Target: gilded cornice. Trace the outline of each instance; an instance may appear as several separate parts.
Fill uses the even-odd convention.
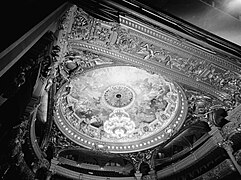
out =
[[[203,91],[208,92],[212,95],[221,99],[225,98],[224,94],[205,84],[198,82],[187,76],[183,76],[183,74],[177,71],[172,70],[161,64],[157,62],[153,61],[144,61],[141,59],[137,57],[130,54],[127,54],[121,53],[117,51],[112,51],[106,48],[101,47],[99,46],[91,45],[87,43],[81,42],[75,42],[71,41],[70,44],[72,50],[80,51],[83,50],[88,50],[93,52],[116,60],[117,62],[132,65],[139,67],[141,67],[149,70],[150,71],[163,74],[170,79],[187,85],[198,89],[202,89]]]
[[[79,53],[82,51],[89,51],[111,59],[116,63],[132,65],[145,68],[151,71],[160,73],[165,76],[179,83],[187,85],[206,92],[222,100],[232,98],[239,92],[241,81],[240,75],[241,69],[237,64],[231,62],[231,60],[239,61],[236,57],[226,53],[219,49],[199,40],[193,41],[193,38],[187,39],[171,31],[170,28],[166,29],[162,27],[157,27],[151,26],[149,21],[145,24],[132,18],[121,16],[119,17],[120,23],[106,22],[92,17],[85,12],[80,8],[73,6],[68,12],[62,23],[63,30],[59,40],[59,44],[62,49],[62,56],[60,61],[64,61],[64,55],[75,51]]]
[[[133,32],[138,32],[142,33],[144,38],[149,39],[154,42],[156,41],[158,44],[169,49],[171,48],[174,51],[179,54],[185,53],[189,56],[193,56],[200,59],[209,61],[209,62],[218,65],[216,66],[224,67],[229,70],[233,70],[238,73],[240,73],[241,72],[241,68],[237,65],[233,64],[235,63],[228,62],[228,59],[220,58],[218,52],[214,51],[215,47],[207,46],[206,48],[185,39],[173,33],[168,35],[166,32],[162,31],[161,27],[160,26],[160,30],[136,21],[133,19],[126,17],[120,16],[120,21],[121,25],[125,26],[125,27],[133,30]],[[229,55],[230,57],[231,59],[231,55]]]

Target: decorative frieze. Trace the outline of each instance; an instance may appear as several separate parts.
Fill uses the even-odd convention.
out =
[[[137,62],[138,67],[141,63],[142,60],[144,64],[149,63],[155,67],[155,64],[159,64],[158,71],[163,71],[163,67],[167,71],[171,71],[167,74],[175,74],[180,78],[174,79],[185,84],[192,85],[193,87],[202,86],[209,86],[208,93],[215,94],[222,99],[228,99],[234,103],[233,106],[239,104],[241,99],[239,94],[240,90],[240,75],[238,74],[241,70],[237,66],[218,56],[217,57],[213,51],[208,51],[201,47],[198,47],[184,41],[184,40],[167,33],[161,29],[152,28],[127,17],[120,16],[120,24],[107,22],[93,18],[81,9],[73,6],[67,14],[66,19],[63,23],[63,31],[60,33],[59,44],[62,44],[62,55],[59,59],[61,62],[65,55],[70,53],[71,49],[76,47],[83,48],[88,51],[102,50],[102,55],[105,56],[114,55],[126,57],[126,63],[133,61],[133,58],[138,59],[139,65]],[[86,47],[83,47],[82,43],[86,43]]]
[[[211,62],[216,62],[214,63],[221,66],[219,67],[224,67],[235,70],[235,71],[239,73],[241,72],[241,68],[238,66],[234,64],[227,62],[232,59],[232,61],[240,61],[236,58],[230,56],[232,55],[225,55],[209,47],[204,47],[204,46],[193,43],[189,40],[182,37],[165,29],[161,27],[156,28],[150,27],[142,23],[138,22],[132,18],[127,17],[123,16],[120,16],[120,22],[124,27],[132,29],[132,30],[140,32],[145,36],[145,35],[159,40],[160,42],[164,42],[175,49],[180,51],[184,51],[188,53],[189,54],[200,57],[201,59],[205,59],[210,61]]]

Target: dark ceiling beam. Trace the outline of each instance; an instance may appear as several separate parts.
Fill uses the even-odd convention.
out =
[[[71,5],[67,2],[63,4],[57,9],[30,30],[19,39],[2,52],[0,54],[0,77],[14,65],[31,47],[49,30],[51,29],[54,24],[62,15],[67,9],[67,8]]]
[[[82,9],[87,13],[93,17],[104,21],[111,22],[119,22],[119,10],[110,6],[105,3],[105,1],[101,0],[70,0],[70,2],[76,5]]]
[[[164,25],[172,32],[173,32],[186,40],[190,41],[191,44],[195,44],[195,43],[201,47],[206,48],[210,51],[215,47],[215,48],[240,58],[241,56],[241,50],[240,52],[241,47],[216,35],[198,27],[166,12],[163,11],[157,7],[155,9],[143,3],[141,3],[135,0],[100,0],[100,2],[109,6],[121,12],[126,15],[132,16],[135,18],[139,18],[139,20],[145,23],[149,23],[157,28]],[[163,5],[167,2],[163,1]],[[214,50],[213,52],[215,55],[216,53]]]

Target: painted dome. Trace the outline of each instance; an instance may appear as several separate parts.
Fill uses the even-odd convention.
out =
[[[182,124],[184,120],[186,112],[185,98],[184,94],[179,86],[173,82],[169,81],[159,74],[151,73],[145,70],[130,66],[111,66],[91,70],[76,76],[67,83],[62,86],[57,95],[58,100],[56,108],[55,121],[62,132],[72,140],[80,145],[88,148],[92,148],[97,146],[104,147],[111,152],[132,152],[147,149],[157,145],[169,138]]]

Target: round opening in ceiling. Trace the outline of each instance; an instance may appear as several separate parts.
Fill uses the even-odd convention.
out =
[[[129,106],[134,100],[135,93],[132,89],[127,86],[122,84],[123,85],[117,85],[109,86],[106,91],[105,91],[103,95],[104,95],[103,100],[105,101],[106,105],[113,109],[118,108],[125,108],[129,107]]]

